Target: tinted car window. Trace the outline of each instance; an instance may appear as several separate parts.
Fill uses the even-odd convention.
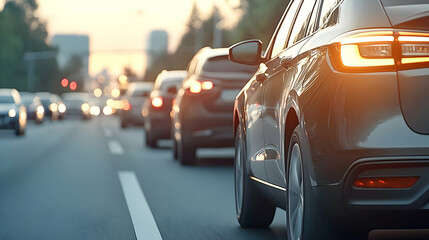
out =
[[[319,26],[323,26],[330,16],[334,9],[341,0],[324,0],[322,4],[320,15],[319,24]]]
[[[294,24],[294,26],[290,36],[288,46],[289,46],[300,40],[306,36],[306,32],[307,28],[315,2],[314,0],[304,0]]]
[[[10,95],[0,95],[0,103],[15,103],[14,98]]]
[[[176,88],[180,86],[180,85],[183,80],[183,78],[169,78],[168,81],[164,81],[161,83],[160,90],[168,90],[170,87],[175,86]]]
[[[28,106],[29,105],[33,103],[34,99],[32,96],[28,95],[25,95],[21,96],[21,99],[24,104]]]
[[[316,31],[319,27],[318,22],[318,14],[319,10],[320,0],[318,0],[315,5],[313,11],[311,15],[311,18],[308,25],[306,37],[307,36],[311,34]]]
[[[240,72],[253,73],[257,70],[257,66],[253,66],[235,63],[230,61],[227,56],[222,56],[220,57],[216,57],[208,59],[206,63],[203,65],[202,70],[204,72]]]
[[[294,18],[295,14],[300,2],[301,1],[297,0],[292,3],[292,4],[288,10],[287,14],[284,19],[277,34],[275,39],[271,56],[275,56],[279,54],[285,47],[285,45],[289,31],[292,25],[292,22]]]

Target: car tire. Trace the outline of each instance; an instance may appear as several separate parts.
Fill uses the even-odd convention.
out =
[[[181,138],[178,142],[178,146],[177,144],[178,150],[178,158],[183,165],[194,165],[196,161],[196,148],[189,138],[186,137],[182,131]]]
[[[351,231],[346,229],[340,224],[332,219],[326,211],[321,206],[311,186],[308,163],[306,161],[310,153],[304,142],[304,133],[301,127],[297,126],[294,131],[289,142],[287,154],[287,177],[286,208],[287,240],[297,240],[295,239],[307,240],[320,239],[318,240],[333,239],[365,239],[369,236],[367,231]]]
[[[245,228],[268,227],[272,222],[276,211],[276,207],[268,203],[259,193],[256,188],[255,183],[249,178],[248,171],[248,163],[247,159],[246,146],[243,133],[240,125],[239,125],[236,132],[235,147],[234,176],[236,212],[237,219],[240,225]]]
[[[25,134],[25,130],[26,129],[22,128],[21,127],[18,123],[18,126],[15,130],[15,135],[18,136],[23,136]]]
[[[172,148],[173,156],[174,160],[177,160],[178,158],[178,144],[175,138],[173,136],[173,144]]]
[[[153,137],[153,134],[149,131],[146,130],[145,133],[145,140],[146,146],[150,147],[151,148],[156,148],[157,146],[157,139]]]

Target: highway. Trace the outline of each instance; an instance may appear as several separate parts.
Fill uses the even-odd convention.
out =
[[[160,142],[161,149],[150,149],[144,146],[142,127],[120,128],[118,119],[114,117],[101,117],[86,121],[75,119],[67,119],[56,122],[46,121],[40,125],[29,122],[25,137],[16,137],[12,132],[0,131],[0,239],[175,239],[285,239],[285,211],[279,210],[271,227],[267,229],[241,229],[235,217],[233,177],[233,149],[202,150],[198,152],[199,160],[196,166],[183,166],[173,159],[169,141]]]

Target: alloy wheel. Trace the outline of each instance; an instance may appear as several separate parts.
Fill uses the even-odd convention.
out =
[[[240,215],[241,213],[243,197],[243,178],[242,149],[242,140],[240,135],[237,136],[237,137],[235,149],[235,195],[237,214]]]
[[[290,235],[293,240],[297,240],[301,239],[302,235],[303,226],[304,210],[304,198],[303,177],[303,173],[301,153],[299,145],[295,143],[292,149],[289,166],[288,183],[288,210],[287,214],[288,218],[288,230]]]

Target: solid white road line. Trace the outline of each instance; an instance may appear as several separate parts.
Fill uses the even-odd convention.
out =
[[[154,218],[143,193],[136,177],[135,173],[130,171],[120,171],[118,174],[125,198],[131,217],[134,228],[135,233],[138,240],[146,239],[155,240],[162,240],[162,238]]]
[[[108,146],[111,153],[111,154],[116,155],[120,155],[124,153],[124,151],[122,147],[118,141],[116,140],[108,140]]]

